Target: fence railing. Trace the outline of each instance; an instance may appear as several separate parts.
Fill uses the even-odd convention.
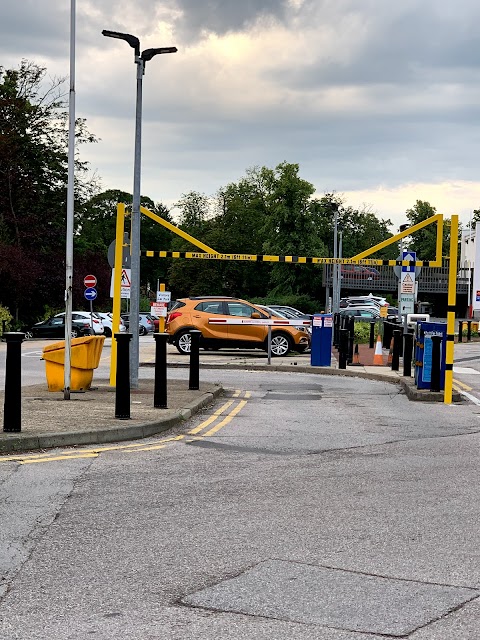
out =
[[[375,272],[352,274],[341,274],[341,287],[347,289],[371,289],[375,291],[397,291],[398,285],[398,279],[394,272],[394,267],[379,265],[375,267]],[[448,293],[448,267],[424,267],[417,277],[418,283],[418,291],[425,293]],[[473,269],[460,268],[457,274],[457,294],[467,294],[469,285],[473,286]],[[323,286],[333,287],[333,265],[323,265]]]

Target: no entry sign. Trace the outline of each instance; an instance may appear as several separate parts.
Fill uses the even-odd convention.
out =
[[[95,287],[95,286],[97,283],[97,278],[93,275],[86,275],[84,279],[84,286],[88,288]]]

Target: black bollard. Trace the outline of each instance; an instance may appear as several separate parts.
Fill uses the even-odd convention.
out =
[[[467,322],[467,341],[471,341],[471,328],[472,322],[473,321],[469,320]]]
[[[352,364],[353,360],[354,346],[354,339],[355,319],[353,315],[348,318],[348,323],[347,327],[349,332],[348,349],[348,357],[347,364]]]
[[[431,372],[430,391],[435,392],[440,392],[440,375],[441,371],[440,358],[440,354],[442,338],[441,336],[431,336],[432,344],[432,355]]]
[[[3,431],[11,433],[21,432],[21,347],[25,334],[20,332],[8,332],[3,335],[7,343],[6,352],[5,385],[4,408],[4,420]]]
[[[398,329],[393,331],[393,345],[392,360],[391,367],[392,371],[399,371],[399,364],[400,350],[402,339],[402,332]]]
[[[463,341],[463,322],[461,321],[459,321],[458,326],[459,327],[458,332],[458,341],[459,343]]]
[[[115,418],[125,420],[130,418],[130,376],[129,349],[130,341],[133,336],[129,333],[115,333],[114,337],[117,342],[116,384],[115,403]]]
[[[167,345],[169,337],[169,334],[165,333],[155,333],[154,337],[156,345],[155,358],[155,369],[154,392],[154,408],[167,408]]]
[[[201,331],[195,330],[190,331],[191,340],[190,361],[189,384],[189,390],[199,390],[199,351],[200,339],[202,334]]]
[[[349,333],[347,329],[339,329],[339,369],[347,369],[348,349]]]
[[[403,334],[404,344],[403,367],[403,376],[411,377],[411,369],[413,346],[413,340],[414,336],[410,333]]]
[[[373,321],[374,322],[370,322],[370,329],[369,344],[369,348],[373,349],[375,344],[375,324],[377,324]]]

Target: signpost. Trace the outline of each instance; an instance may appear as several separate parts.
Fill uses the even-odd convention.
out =
[[[97,277],[91,274],[84,277],[84,285],[86,288],[84,292],[84,296],[90,303],[90,311],[92,334],[93,332],[93,307],[92,303],[97,297],[97,291],[95,287],[97,283]]]

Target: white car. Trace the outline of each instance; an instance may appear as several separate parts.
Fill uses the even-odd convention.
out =
[[[82,320],[86,319],[90,324],[93,330],[93,335],[104,335],[105,333],[104,326],[101,317],[94,311],[91,316],[90,312],[78,311],[72,311],[72,320]],[[55,317],[65,317],[65,312],[55,314]]]
[[[105,336],[110,338],[112,335],[112,330],[113,314],[111,313],[97,312],[97,315],[101,317],[102,322],[104,326]],[[126,327],[124,322],[122,318],[120,318],[120,322],[119,331],[121,333],[126,332]],[[116,331],[113,333],[117,333]]]

